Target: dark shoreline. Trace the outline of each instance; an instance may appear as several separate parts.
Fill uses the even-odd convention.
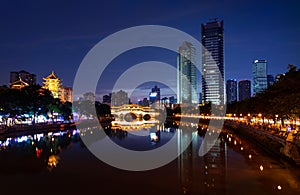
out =
[[[44,124],[28,125],[16,126],[7,128],[2,130],[2,132],[0,132],[0,139],[4,139],[10,137],[14,137],[18,136],[42,133],[61,131],[77,129],[75,123],[64,123],[58,124],[59,123],[54,124]]]
[[[230,131],[248,140],[254,144],[258,145],[261,149],[270,155],[283,160],[291,165],[298,167],[300,167],[300,163],[298,157],[296,156],[290,156],[282,152],[283,148],[288,144],[292,144],[294,147],[290,149],[298,150],[297,152],[299,153],[299,149],[295,144],[289,143],[285,140],[281,140],[285,143],[280,143],[272,139],[271,137],[272,136],[265,133],[264,136],[261,134],[256,133],[260,130],[251,128],[254,131],[249,131],[250,128],[240,124],[225,121],[224,126],[225,130]]]

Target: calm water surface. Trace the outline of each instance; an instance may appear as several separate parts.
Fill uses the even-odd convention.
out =
[[[79,136],[93,136],[93,130],[72,131],[56,132],[8,138],[1,138],[0,163],[0,172],[1,192],[12,193],[49,194],[60,193],[77,194],[178,194],[300,194],[300,169],[266,153],[255,145],[229,132],[222,132],[217,142],[205,156],[199,158],[198,153],[203,138],[195,129],[196,137],[192,143],[177,159],[162,167],[154,170],[141,172],[124,171],[110,166],[97,159],[85,146]],[[126,132],[117,130],[107,131],[107,135],[116,143],[131,150],[141,151],[154,149],[168,142],[175,134],[178,129],[159,127],[160,131],[152,135],[157,141],[151,140],[149,132],[157,132],[156,128],[151,130],[139,130],[143,133],[138,135],[134,132]]]

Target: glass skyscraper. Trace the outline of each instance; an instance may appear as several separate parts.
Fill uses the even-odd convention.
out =
[[[238,87],[239,101],[242,101],[246,99],[251,97],[251,81],[249,80],[241,80],[240,82],[239,80]]]
[[[223,21],[218,22],[216,19],[215,21],[209,22],[205,24],[202,24],[201,29],[202,36],[201,39],[203,48],[202,49],[202,86],[203,102],[210,102],[217,105],[223,105],[225,101],[224,78],[224,27],[223,29],[224,24]]]
[[[237,81],[234,79],[229,79],[228,81],[227,79],[226,86],[226,93],[227,103],[231,103],[232,102],[237,101]]]
[[[253,71],[253,93],[254,97],[257,93],[259,93],[263,91],[267,88],[267,61],[265,60],[255,60],[253,63],[252,69]]]
[[[196,50],[194,46],[190,43],[185,41],[182,44],[179,48],[178,52],[177,65],[177,103],[198,103],[197,87],[196,68]]]

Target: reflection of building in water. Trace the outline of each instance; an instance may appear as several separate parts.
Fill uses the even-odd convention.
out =
[[[203,174],[202,189],[204,194],[218,194],[222,192],[223,193],[225,192],[226,172],[226,154],[227,152],[226,145],[225,141],[220,138],[219,138],[214,145],[209,151],[209,152],[202,157],[204,164],[203,170]]]
[[[158,123],[158,122],[157,118],[160,114],[153,109],[149,107],[144,107],[134,104],[125,104],[121,106],[112,106],[111,109],[111,113],[114,117],[115,119],[112,123],[112,128],[114,129],[131,130],[139,130],[145,128],[147,129],[153,126]]]
[[[178,154],[180,154],[178,157],[178,171],[179,177],[181,184],[181,189],[183,194],[191,194],[192,189],[193,171],[193,153],[195,148],[191,145],[193,144],[188,144],[192,137],[192,132],[190,128],[191,127],[187,127],[183,129],[178,129],[178,138],[177,140]],[[185,150],[185,144],[189,145]]]

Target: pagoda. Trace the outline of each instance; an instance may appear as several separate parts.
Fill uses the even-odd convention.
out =
[[[52,94],[54,98],[59,98],[59,90],[61,85],[61,81],[54,73],[54,71],[52,71],[52,73],[48,76],[45,78],[42,79],[46,81],[42,83],[44,84],[43,88],[48,89]]]

